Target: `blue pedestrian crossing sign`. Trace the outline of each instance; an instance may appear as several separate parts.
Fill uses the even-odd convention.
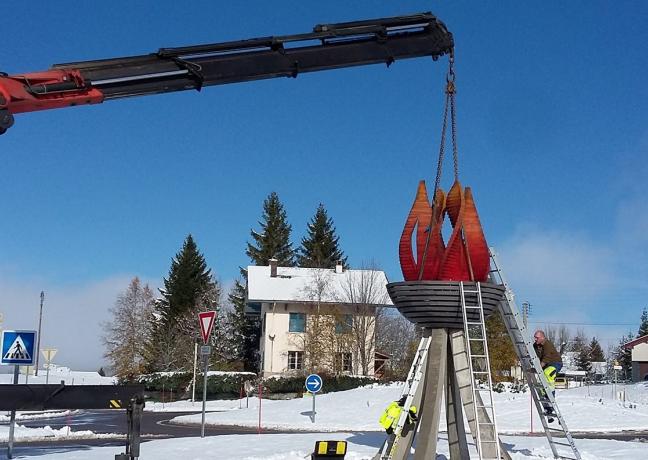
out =
[[[36,331],[20,331],[6,330],[2,332],[0,364],[7,365],[33,365],[35,360]]]
[[[310,374],[305,381],[305,386],[308,391],[313,394],[321,391],[323,384],[322,379],[319,375],[315,374]]]

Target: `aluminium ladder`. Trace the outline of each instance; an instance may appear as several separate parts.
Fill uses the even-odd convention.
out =
[[[377,458],[384,460],[391,460],[395,452],[398,442],[400,441],[402,432],[408,419],[409,411],[412,405],[413,400],[423,376],[424,369],[431,341],[431,336],[421,338],[416,354],[415,358],[412,363],[406,382],[400,397],[407,397],[401,411],[397,426],[384,443]]]
[[[539,360],[536,354],[521,316],[514,300],[514,294],[505,279],[497,260],[494,248],[489,248],[491,263],[490,279],[493,283],[503,285],[505,289],[505,297],[499,305],[502,317],[512,341],[522,368],[526,377],[531,394],[550,446],[555,458],[581,460],[580,455],[553,396],[553,390],[550,386],[544,374]],[[557,418],[558,426],[549,426]]]
[[[460,294],[462,307],[467,356],[471,378],[472,399],[475,405],[475,431],[473,435],[480,460],[488,458],[500,459],[501,454],[496,421],[490,364],[483,309],[481,286],[479,282],[476,283],[476,289],[466,289],[464,282],[460,282]],[[479,397],[481,381],[487,385],[488,399],[484,401]],[[490,454],[495,453],[495,457],[487,456]],[[477,320],[475,320],[475,313],[477,313]],[[486,445],[490,445],[489,449]]]

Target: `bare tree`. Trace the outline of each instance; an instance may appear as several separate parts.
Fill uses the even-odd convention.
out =
[[[353,339],[353,353],[359,365],[358,370],[364,375],[372,375],[374,362],[376,334],[376,326],[378,315],[383,311],[377,307],[384,306],[388,302],[388,297],[381,271],[373,264],[364,264],[360,269],[348,272],[341,285],[340,302],[349,308],[353,318],[350,326]]]
[[[130,380],[144,372],[146,351],[145,346],[151,333],[151,328],[154,298],[151,289],[146,285],[142,286],[139,278],[135,277],[131,281],[127,289],[119,295],[114,305],[110,310],[112,320],[102,324],[104,332],[102,340],[106,348],[105,356],[110,362],[116,376],[122,379]]]
[[[554,345],[560,354],[563,355],[567,351],[569,344],[571,340],[571,333],[569,329],[566,325],[563,324],[558,326],[552,325],[545,325],[544,331],[546,336]]]
[[[329,303],[332,296],[332,285],[333,275],[330,269],[317,268],[309,270],[310,279],[304,287],[304,295],[315,304],[315,309],[307,314],[305,332],[292,338],[294,343],[304,350],[304,363],[306,368],[313,372],[332,369],[334,365],[331,349],[332,345],[335,341],[335,317],[328,311],[323,311],[323,304]]]
[[[385,353],[390,356],[389,363],[389,368],[393,377],[397,379],[404,379],[407,375],[411,362],[416,351],[418,338],[415,325],[398,313],[396,309],[386,308],[379,308],[380,312],[377,316],[376,329],[376,346],[377,350]]]

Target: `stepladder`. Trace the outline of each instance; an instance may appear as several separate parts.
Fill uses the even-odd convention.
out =
[[[490,278],[493,283],[503,285],[505,289],[504,297],[499,306],[501,315],[516,352],[519,362],[527,382],[531,396],[553,454],[555,458],[581,460],[580,454],[575,444],[571,434],[555,400],[555,389],[549,382],[544,373],[541,363],[536,354],[531,337],[521,314],[515,303],[515,295],[505,279],[494,249],[490,247],[491,267]]]
[[[431,337],[423,337],[420,341],[401,394],[399,401],[402,401],[401,411],[395,427],[391,429],[379,452],[374,458],[374,460],[392,460],[395,456],[406,430],[415,428],[409,425],[409,414],[415,398],[420,391],[419,385],[424,376],[428,353],[431,341]]]
[[[498,436],[493,391],[493,382],[491,373],[482,297],[480,282],[475,283],[475,287],[468,288],[464,282],[460,282],[460,294],[463,318],[466,350],[470,376],[472,396],[475,406],[475,416],[473,436],[480,460],[493,458],[497,459],[501,458],[501,448]],[[485,393],[486,397],[481,396]]]

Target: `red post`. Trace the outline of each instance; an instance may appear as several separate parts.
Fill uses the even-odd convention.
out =
[[[530,391],[530,433],[533,433],[533,397]]]
[[[259,389],[258,393],[259,399],[259,415],[258,430],[258,434],[261,434],[262,429],[261,428],[261,416],[262,396],[262,383],[259,383]]]

